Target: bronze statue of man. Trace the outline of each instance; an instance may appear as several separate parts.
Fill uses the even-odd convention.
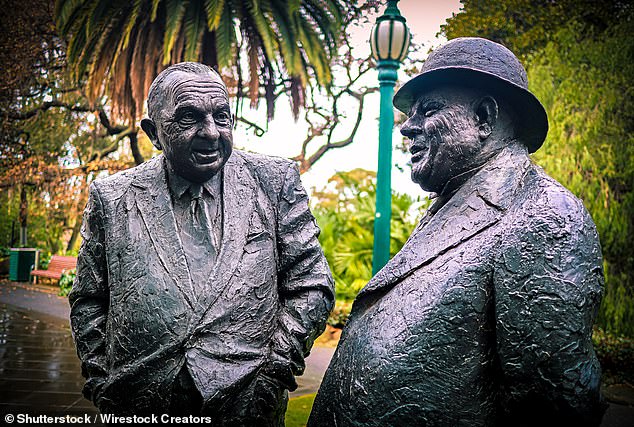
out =
[[[151,85],[148,98],[148,116],[140,124],[155,146],[164,153],[139,166],[92,183],[85,213],[76,279],[70,296],[72,329],[86,382],[84,393],[103,413],[140,414],[210,415],[215,426],[283,426],[288,392],[297,387],[294,376],[303,373],[304,358],[323,329],[334,298],[331,274],[317,238],[319,230],[309,208],[296,165],[287,160],[232,150],[232,119],[226,87],[217,72],[199,63],[182,63],[166,68]]]
[[[394,106],[409,116],[400,131],[411,141],[412,180],[438,196],[400,252],[360,291],[314,404],[308,426],[498,426],[599,425],[603,409],[599,391],[600,368],[591,343],[591,328],[601,299],[603,280],[601,253],[595,225],[581,202],[531,161],[529,154],[541,147],[548,130],[547,114],[538,100],[528,91],[526,72],[511,51],[496,43],[476,37],[452,40],[432,53],[422,66],[422,73],[405,84],[394,97]]]

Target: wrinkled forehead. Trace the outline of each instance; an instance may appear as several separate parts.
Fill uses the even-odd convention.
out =
[[[164,83],[164,91],[166,98],[170,100],[172,105],[178,105],[187,102],[208,98],[212,98],[218,102],[228,102],[228,94],[226,86],[219,76],[214,73],[199,74],[179,71],[171,74]]]

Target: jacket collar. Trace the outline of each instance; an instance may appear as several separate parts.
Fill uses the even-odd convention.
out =
[[[514,199],[517,192],[531,163],[526,148],[521,145],[516,144],[505,148],[462,186],[450,199],[439,208],[430,208],[399,253],[395,255],[358,294],[352,310],[353,314],[370,305],[388,291],[397,283],[411,274],[417,269],[431,262],[437,257],[458,246],[498,222]]]

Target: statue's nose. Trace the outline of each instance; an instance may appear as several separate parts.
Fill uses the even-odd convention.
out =
[[[422,133],[422,128],[419,123],[413,121],[411,117],[401,127],[400,131],[402,135],[408,138],[413,138]]]
[[[216,124],[213,118],[207,118],[202,124],[198,132],[198,136],[202,138],[211,140],[215,140],[219,138],[219,132]]]

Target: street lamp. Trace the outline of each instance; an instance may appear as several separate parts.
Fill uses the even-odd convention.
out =
[[[379,77],[380,95],[379,144],[376,197],[376,210],[374,228],[373,273],[374,275],[389,261],[390,251],[391,189],[392,135],[394,123],[394,117],[392,103],[394,88],[397,78],[397,71],[402,60],[406,56],[410,41],[410,34],[403,17],[397,7],[398,0],[388,0],[386,9],[383,15],[378,18],[372,31],[370,41],[373,58],[376,60]]]

